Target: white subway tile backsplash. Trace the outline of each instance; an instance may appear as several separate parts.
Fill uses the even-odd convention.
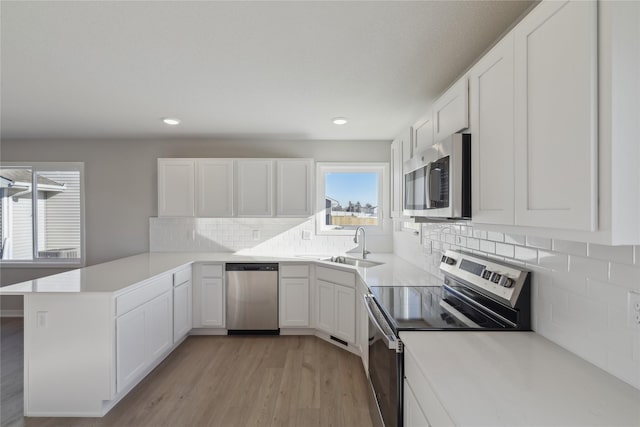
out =
[[[522,261],[529,263],[537,264],[538,254],[536,249],[527,248],[519,246],[515,246],[515,258]]]
[[[487,232],[483,230],[473,230],[473,237],[479,239],[486,239],[487,237]]]
[[[588,256],[594,258],[611,261],[619,263],[633,264],[634,259],[633,246],[606,246],[590,243],[588,246]]]
[[[467,237],[467,248],[474,250],[479,250],[480,248],[480,240],[477,240],[479,239],[469,237],[468,239]]]
[[[553,273],[553,286],[564,289],[570,292],[574,295],[587,295],[587,282],[585,277],[565,272],[557,272],[557,271]]]
[[[574,255],[587,256],[587,244],[580,242],[573,242],[561,240],[554,239],[552,243],[552,247],[554,251]]]
[[[496,254],[502,256],[510,258],[514,258],[515,249],[513,245],[510,244],[496,243],[495,250],[496,248]]]
[[[640,266],[635,266],[610,262],[610,272],[609,281],[616,284],[632,289],[640,291]]]
[[[516,245],[525,246],[526,242],[526,237],[521,235],[511,234],[506,234],[505,233],[504,238],[505,243],[514,244]]]
[[[619,306],[626,306],[628,289],[609,283],[593,279],[587,279],[587,293],[588,297],[596,301],[599,301],[606,304],[615,304]]]
[[[551,239],[547,238],[543,238],[532,236],[526,236],[526,245],[530,247],[535,247],[535,248],[551,250],[552,246],[551,243]]]
[[[496,249],[496,245],[495,242],[488,241],[484,240],[480,240],[480,250],[485,253],[490,254],[495,253]]]
[[[569,255],[569,271],[577,276],[586,277],[606,281],[608,277],[609,270],[609,266],[608,262],[600,260],[574,255]]]
[[[461,247],[474,254],[523,266],[532,271],[532,323],[535,331],[634,386],[640,389],[640,334],[627,326],[627,291],[640,289],[640,246],[613,247],[561,240],[492,231],[476,230],[470,224],[457,226],[434,224],[424,224],[422,229],[427,237],[423,244],[433,248],[433,253],[420,261],[425,269],[440,277],[439,260],[442,250]],[[406,239],[401,242],[394,237],[396,253],[403,253],[410,257],[421,249],[408,247]],[[455,240],[451,240],[452,229]]]
[[[491,231],[488,231],[487,234],[487,239],[490,240],[498,242],[503,242],[504,240],[504,233]]]
[[[538,252],[538,263],[539,265],[552,270],[564,272],[568,271],[568,255],[563,253],[555,252],[551,252],[540,250]]]

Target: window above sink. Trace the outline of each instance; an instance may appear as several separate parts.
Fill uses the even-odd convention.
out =
[[[382,233],[385,229],[385,215],[388,211],[389,188],[388,179],[388,163],[317,163],[317,197],[316,228],[318,234],[333,235],[352,235],[358,226],[365,227],[368,233],[375,234]]]

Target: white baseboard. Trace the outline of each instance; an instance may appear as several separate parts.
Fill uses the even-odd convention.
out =
[[[213,328],[193,328],[189,333],[189,335],[227,335],[227,329]]]
[[[298,336],[307,335],[315,335],[316,330],[315,329],[305,328],[281,328],[280,331],[280,335],[300,335]]]
[[[11,317],[15,318],[20,317],[20,318],[24,317],[24,313],[23,310],[15,309],[6,309],[4,310],[0,310],[0,317]]]

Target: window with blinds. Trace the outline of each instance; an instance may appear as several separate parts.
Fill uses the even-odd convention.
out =
[[[82,197],[83,163],[39,163],[26,165],[0,165],[0,251],[2,263],[39,263],[80,264],[83,259],[83,202]]]

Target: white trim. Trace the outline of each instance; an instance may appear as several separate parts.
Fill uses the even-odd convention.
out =
[[[353,235],[355,227],[351,227],[342,229],[330,229],[325,226],[325,174],[333,172],[350,173],[354,172],[371,173],[375,173],[379,174],[378,181],[378,225],[374,226],[364,226],[367,231],[370,235],[377,235],[384,234],[389,230],[390,224],[388,212],[390,212],[389,201],[389,164],[385,162],[318,162],[316,165],[316,234],[321,235]]]

